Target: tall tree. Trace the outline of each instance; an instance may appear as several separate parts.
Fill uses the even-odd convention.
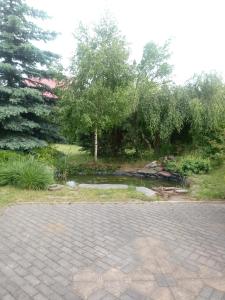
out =
[[[144,46],[142,58],[140,62],[137,67],[138,71],[138,78],[140,79],[144,77],[145,78],[152,82],[163,83],[165,83],[168,79],[171,74],[172,70],[172,66],[167,62],[170,58],[170,54],[169,49],[170,41],[166,41],[162,46],[160,46],[151,41]]]
[[[210,133],[218,130],[225,127],[225,120],[224,116],[225,112],[225,87],[221,77],[215,73],[211,73],[207,74],[203,73],[199,75],[196,75],[188,82],[186,87],[189,98],[190,114],[190,127],[192,134],[197,140],[201,140],[205,136],[210,135]]]
[[[167,141],[175,128],[181,128],[181,118],[179,110],[177,110],[177,100],[171,88],[167,86],[172,71],[172,67],[168,61],[170,57],[169,48],[169,42],[167,42],[161,46],[157,45],[153,42],[149,42],[144,47],[141,61],[137,66],[137,84],[138,104],[136,112],[133,117],[133,123],[137,129],[133,131],[136,136],[136,142],[139,146],[143,143],[158,150],[159,147],[162,140]]]
[[[74,76],[65,92],[63,105],[65,132],[70,136],[75,136],[75,132],[78,130],[84,133],[92,132],[94,136],[94,155],[95,161],[97,161],[98,141],[98,136],[102,131],[113,127],[113,125],[118,124],[131,113],[135,104],[135,90],[134,92],[132,69],[128,62],[129,55],[125,41],[114,22],[110,20],[102,19],[98,25],[94,27],[93,35],[89,34],[88,30],[81,26],[78,33],[77,38],[78,43],[76,53],[73,59],[72,70]]]
[[[33,41],[42,41],[46,42],[55,38],[57,33],[43,30],[30,20],[34,18],[46,19],[47,15],[43,12],[30,7],[22,0],[0,0],[0,148],[9,149],[26,150],[45,145],[48,138],[51,134],[52,128],[49,122],[54,101],[51,96],[51,88],[44,82],[36,79],[49,78],[50,74],[48,70],[51,64],[58,56],[48,51],[41,50],[32,44]]]
[[[180,131],[182,123],[182,117],[179,106],[178,96],[175,92],[174,87],[167,86],[171,74],[172,68],[168,61],[170,56],[168,47],[170,42],[166,42],[163,46],[159,46],[152,42],[150,42],[145,45],[142,58],[139,64],[134,63],[131,69],[135,70],[135,76],[133,83],[136,88],[136,104],[135,109],[132,114],[121,123],[112,125],[114,126],[107,130],[103,130],[99,140],[99,149],[103,155],[119,155],[124,154],[125,149],[129,148],[133,150],[135,147],[136,153],[140,154],[146,147],[158,149],[162,142],[167,143],[171,135],[174,130]],[[90,148],[87,135],[83,135],[81,140],[82,146],[86,149]]]

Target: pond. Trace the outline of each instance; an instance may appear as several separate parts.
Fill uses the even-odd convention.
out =
[[[71,178],[71,179],[78,183],[93,184],[126,184],[130,186],[143,186],[149,188],[162,186],[166,187],[167,186],[172,186],[179,187],[180,185],[179,183],[172,181],[155,179],[143,178],[134,177],[130,176],[123,176],[103,175],[99,176],[99,175],[81,175]]]

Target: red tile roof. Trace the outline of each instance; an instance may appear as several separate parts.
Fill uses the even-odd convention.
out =
[[[51,89],[55,89],[56,88],[58,84],[56,80],[52,79],[42,78],[36,78],[32,77],[34,78],[25,79],[24,82],[28,87],[36,87],[40,86],[41,87],[45,86]],[[43,96],[53,99],[57,99],[58,97],[53,93],[49,91],[44,91],[43,94]]]

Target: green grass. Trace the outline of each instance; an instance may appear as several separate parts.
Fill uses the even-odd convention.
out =
[[[63,153],[67,156],[69,160],[74,160],[77,164],[81,164],[86,163],[93,161],[93,159],[91,155],[87,152],[86,151],[82,151],[82,148],[76,145],[62,144],[55,144],[51,146],[55,148],[55,149]]]
[[[119,168],[125,170],[135,169],[139,169],[143,167],[148,163],[156,158],[152,156],[152,153],[146,152],[143,156],[143,158],[139,159],[132,158],[128,156],[126,157],[121,157],[113,158],[109,157],[99,158],[97,164],[102,165],[102,164],[109,165],[110,165],[116,169],[117,169],[119,165]],[[70,161],[74,161],[77,165],[82,164],[89,164],[93,163],[93,156],[89,153],[85,151],[82,151],[82,148],[76,145],[60,144],[53,144],[52,147],[68,156],[66,158]]]
[[[206,175],[202,175],[194,176],[192,180],[193,180],[193,182],[191,188],[191,194],[199,199],[206,199],[210,200],[215,199],[221,200],[225,199],[225,164],[220,167],[211,171],[210,173]]]
[[[151,201],[155,198],[149,198],[142,194],[143,193],[136,192],[134,188],[130,188],[127,190],[96,190],[92,189],[88,190],[84,189],[75,189],[73,190],[65,187],[61,190],[55,191],[44,191],[24,190],[9,186],[4,187],[0,187],[0,207],[7,206],[7,205],[25,202],[31,202],[56,203],[69,202],[73,203],[80,202],[103,202],[101,203],[110,202],[117,202],[140,201]]]
[[[10,186],[0,187],[0,207],[23,202],[31,202],[56,203],[69,202],[73,203],[80,202],[98,202],[102,203],[113,202],[154,201],[154,198],[151,199],[145,196],[141,193],[136,192],[135,189],[131,187],[127,190],[94,190],[78,189],[72,190],[66,187],[58,191],[50,191],[46,190],[42,191],[38,190],[25,190]],[[193,177],[193,183],[190,189],[191,191],[190,196],[193,196],[197,199],[225,199],[225,164],[219,168],[212,171],[206,175],[197,175]],[[58,144],[51,146],[66,154],[70,160],[74,160],[78,164],[89,163],[93,162],[92,156],[86,152],[80,151],[82,149],[75,145],[61,145]],[[128,170],[143,167],[148,162],[152,160],[151,155],[148,155],[139,160],[128,160],[105,158],[98,161],[103,164],[118,164],[122,170]]]
[[[0,187],[0,206],[4,206],[15,203],[26,202],[48,202],[52,203],[59,202],[113,202],[140,201],[152,201],[141,193],[135,191],[135,189],[131,187],[127,190],[89,190],[83,189],[72,190],[66,187],[59,191],[50,191],[46,190],[42,191],[38,190],[25,190],[10,186]],[[64,153],[69,161],[73,162],[77,165],[93,164],[93,157],[89,153],[82,151],[80,147],[75,145],[54,144],[52,147],[59,151]],[[104,165],[121,166],[122,169],[139,168],[145,165],[150,160],[144,160],[134,161],[130,160],[123,162],[121,159],[119,164],[117,159],[106,158],[104,159],[99,159],[99,166]]]
[[[21,188],[37,190],[42,189],[47,189],[49,184],[52,184],[54,181],[53,174],[53,170],[45,165],[38,161],[28,157],[24,158],[26,157],[15,160],[11,159],[0,164],[0,186],[11,185]]]
[[[78,155],[82,153],[82,154],[86,156],[87,155],[86,152],[81,152],[81,147],[77,146],[78,145],[62,144],[53,144],[52,147],[53,147],[57,150],[64,153],[64,154],[69,155],[75,155],[79,154]]]
[[[202,174],[193,176],[191,177],[193,182],[190,189],[191,195],[197,199],[225,199],[225,164],[219,168],[212,170],[207,174],[203,175]],[[110,164],[115,166],[119,166],[120,170],[128,171],[141,168],[145,166],[149,162],[157,158],[150,153],[146,152],[141,159],[137,160],[138,159],[120,158],[109,158],[99,159],[99,163],[106,164]],[[69,158],[79,163],[89,163],[94,161],[91,155],[85,152],[81,151],[81,147],[74,145],[54,145],[58,150],[64,152],[65,154],[69,154]],[[191,153],[192,155],[197,157],[199,153]],[[185,157],[190,154],[185,154]]]

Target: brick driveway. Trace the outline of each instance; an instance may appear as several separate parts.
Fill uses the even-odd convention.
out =
[[[225,204],[169,203],[155,203],[131,204],[75,204],[69,205],[61,204],[55,205],[39,204],[14,206],[7,209],[0,218],[0,300],[20,300],[32,299],[39,300],[50,299],[54,300],[61,299],[83,299],[94,300],[107,299],[136,300],[147,299],[164,300],[177,299],[184,300],[225,299]]]

